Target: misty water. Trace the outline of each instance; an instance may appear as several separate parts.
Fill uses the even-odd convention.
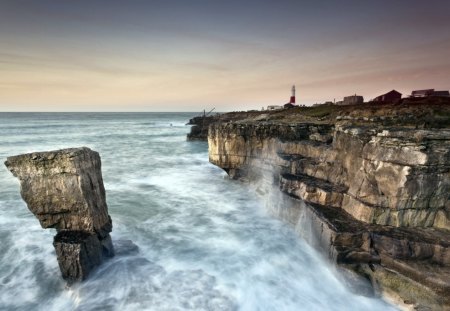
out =
[[[0,118],[0,158],[4,161],[7,156],[36,151],[45,151],[69,147],[86,146],[100,153],[109,211],[113,221],[112,240],[131,240],[139,246],[139,254],[120,254],[104,263],[86,282],[67,288],[61,277],[52,243],[55,231],[51,229],[43,230],[19,195],[19,183],[4,166],[0,170],[0,310],[317,310],[384,310],[395,309],[381,300],[357,295],[347,288],[338,273],[288,226],[268,214],[264,208],[264,198],[259,197],[249,186],[227,179],[224,171],[208,163],[207,142],[187,142],[184,138],[190,127],[184,125],[193,113],[92,113],[28,114],[1,113]]]

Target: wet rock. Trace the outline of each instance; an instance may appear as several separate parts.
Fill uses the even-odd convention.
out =
[[[422,130],[410,128],[388,128],[375,123],[363,126],[336,123],[324,124],[300,123],[296,124],[247,122],[233,123],[212,123],[208,136],[210,162],[224,169],[232,178],[252,182],[258,186],[258,192],[268,196],[266,203],[274,214],[293,226],[298,233],[333,262],[350,267],[372,283],[380,292],[398,295],[418,308],[430,307],[434,310],[446,310],[450,309],[450,178],[450,129]]]
[[[59,266],[64,278],[71,283],[75,281],[83,281],[95,267],[101,264],[103,256],[101,243],[98,238],[97,235],[82,231],[60,231],[54,238],[54,242],[53,244],[55,248]]]
[[[5,166],[19,179],[21,187],[21,194],[29,209],[39,220],[42,228],[55,228],[58,232],[54,239],[54,244],[63,278],[71,282],[83,280],[88,276],[90,271],[101,263],[104,258],[114,256],[114,250],[109,233],[112,229],[112,222],[108,213],[101,171],[101,162],[99,154],[85,147],[45,152],[39,152],[8,157]]]
[[[437,131],[406,128],[380,128],[376,125],[362,127],[304,123],[294,125],[282,124],[259,124],[255,122],[246,124],[224,123],[214,123],[209,128],[209,161],[232,173],[232,178],[243,179],[264,174],[263,170],[272,175],[280,174],[282,190],[311,203],[330,204],[341,208],[357,219],[365,222],[400,227],[434,227],[450,230],[450,199],[448,195],[450,191],[450,130],[444,129]],[[297,180],[284,177],[289,175],[300,176]],[[325,139],[318,139],[318,137],[332,137],[332,143]]]
[[[218,120],[218,116],[216,115],[201,115],[203,116],[198,116],[191,119],[189,121],[186,125],[193,125],[191,128],[190,132],[187,136],[187,140],[190,141],[206,141],[207,139],[208,133],[208,129],[209,125]]]

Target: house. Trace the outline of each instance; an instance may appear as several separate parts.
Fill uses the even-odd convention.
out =
[[[360,96],[355,94],[355,95],[344,97],[343,101],[341,102],[337,102],[336,105],[350,105],[361,104],[365,101],[364,100],[363,96]]]
[[[445,97],[449,97],[450,95],[449,91],[436,91],[433,89],[426,89],[424,90],[418,90],[412,91],[411,96],[412,97],[427,97],[432,96]]]
[[[395,90],[393,90],[385,94],[378,96],[372,100],[375,102],[393,102],[397,101],[401,99],[402,95],[401,93]]]
[[[416,90],[412,91],[411,96],[412,97],[426,97],[430,96],[434,93],[434,89],[424,89],[422,90]]]
[[[449,91],[448,90],[446,91],[434,91],[432,95],[433,96],[445,97],[449,97],[450,95]]]
[[[267,105],[267,110],[272,111],[272,110],[276,110],[283,109],[283,106],[277,105],[269,105],[268,107]]]

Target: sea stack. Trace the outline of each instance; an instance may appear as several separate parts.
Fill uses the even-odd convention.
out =
[[[55,228],[57,232],[53,244],[55,248],[62,277],[70,283],[86,279],[91,271],[102,262],[105,258],[114,256],[114,251],[110,235],[112,228],[112,222],[108,212],[101,170],[101,160],[99,154],[85,147],[45,152],[38,152],[8,157],[4,165],[20,180],[21,190],[21,195],[30,210],[39,220],[42,228]]]

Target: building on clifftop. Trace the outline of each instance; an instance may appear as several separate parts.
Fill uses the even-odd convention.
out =
[[[445,97],[449,97],[450,95],[449,91],[448,90],[442,91],[436,91],[433,89],[426,89],[422,90],[413,90],[410,97],[419,97],[419,98],[432,96]]]
[[[424,89],[422,90],[416,90],[412,91],[411,96],[412,97],[427,97],[432,95],[434,91],[434,89]]]
[[[432,95],[433,96],[446,97],[450,97],[450,94],[448,90],[446,91],[434,91]]]
[[[291,89],[291,94],[290,101],[284,105],[284,108],[292,108],[296,106],[296,99],[295,94],[296,88],[295,90],[295,85],[293,85]]]
[[[335,103],[337,104],[335,105],[351,105],[362,104],[364,103],[364,99],[363,96],[357,95],[355,93],[355,95],[344,97],[343,101]]]
[[[295,105],[296,101],[295,93],[296,89],[295,90],[295,85],[293,85],[291,89],[291,93],[290,102],[288,103],[293,104]]]
[[[269,105],[268,107],[267,105],[267,110],[270,111],[276,110],[283,109],[283,106],[277,105]]]
[[[402,96],[403,95],[399,92],[395,90],[393,90],[389,92],[382,95],[378,96],[371,101],[375,102],[395,102],[400,100]]]

